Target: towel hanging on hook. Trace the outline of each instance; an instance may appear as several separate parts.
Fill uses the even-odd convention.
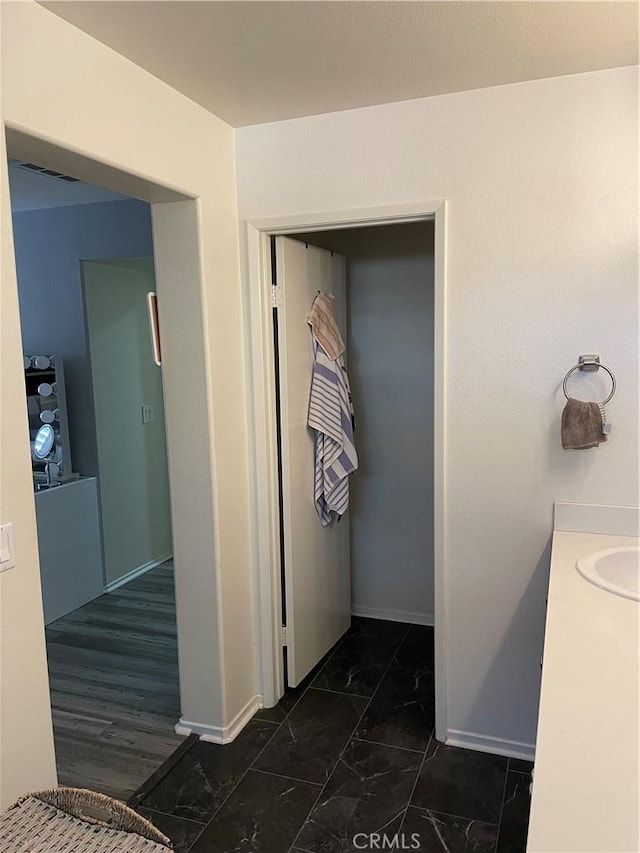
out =
[[[333,294],[318,291],[313,303],[307,320],[312,329],[313,336],[330,359],[335,360],[344,352],[346,348],[333,314]]]

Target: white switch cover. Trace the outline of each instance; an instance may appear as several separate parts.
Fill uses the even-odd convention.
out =
[[[4,571],[15,567],[14,546],[13,527],[12,523],[8,523],[0,527],[0,571]]]

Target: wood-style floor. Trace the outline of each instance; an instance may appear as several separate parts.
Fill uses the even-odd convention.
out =
[[[169,561],[112,593],[104,595],[49,625],[46,634],[52,708],[59,784],[88,788],[125,801],[176,748],[184,739],[172,730],[180,716],[173,565]]]

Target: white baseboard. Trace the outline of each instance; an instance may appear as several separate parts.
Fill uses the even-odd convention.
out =
[[[487,752],[514,758],[518,758],[530,761],[534,761],[535,745],[527,743],[489,736],[479,735],[472,733],[448,728],[444,742],[447,745],[461,747],[483,752]]]
[[[355,606],[352,609],[352,615],[368,618],[372,618],[390,621],[430,626],[434,626],[434,615],[420,612],[413,612],[392,610],[381,608],[375,608]]]
[[[109,593],[114,591],[124,585],[143,575],[149,571],[165,562],[173,556],[172,552],[168,552],[157,559],[140,566],[108,584],[104,588],[104,593]]]
[[[235,716],[227,726],[221,727],[187,721],[181,718],[174,728],[176,733],[183,735],[197,734],[201,740],[219,744],[225,744],[233,741],[259,709],[263,707],[263,699],[262,695],[255,694]]]

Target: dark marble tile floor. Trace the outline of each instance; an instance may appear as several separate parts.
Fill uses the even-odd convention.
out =
[[[354,617],[352,627],[317,669],[296,690],[288,692],[276,708],[261,710],[232,743],[222,746],[190,738],[133,796],[129,803],[172,839],[176,853],[354,853],[359,850],[407,849],[432,853],[525,853],[529,808],[529,762],[442,745],[433,738],[434,714],[433,629]]]

